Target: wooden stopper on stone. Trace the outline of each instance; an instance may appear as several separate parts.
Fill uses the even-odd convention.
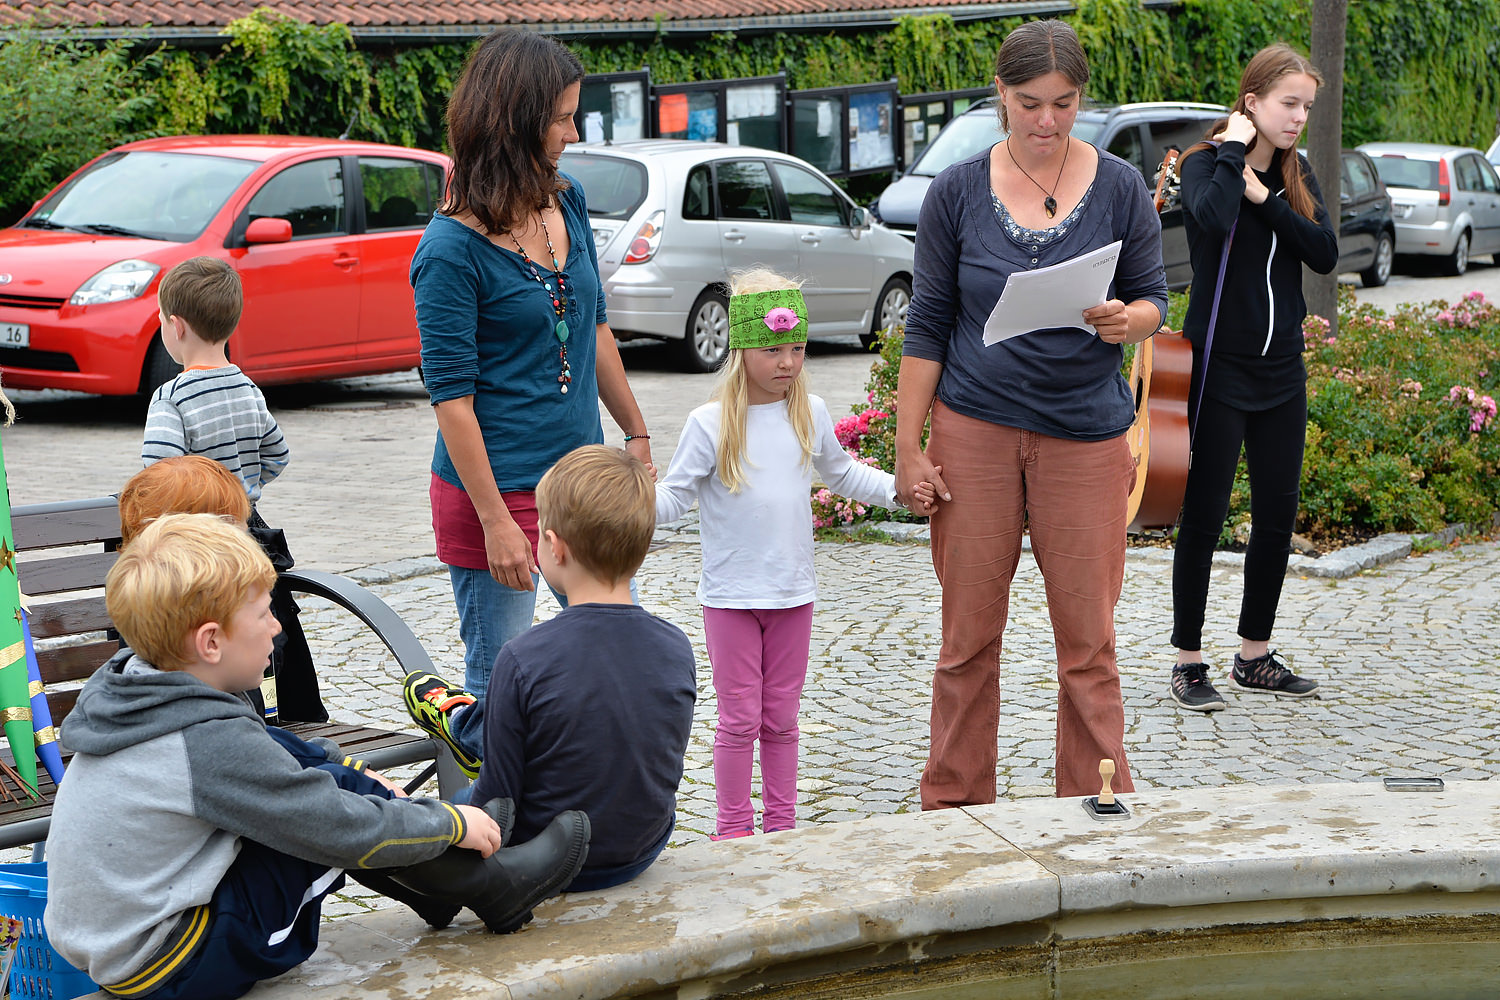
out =
[[[1099,771],[1101,778],[1101,790],[1098,797],[1098,803],[1102,806],[1109,806],[1114,804],[1114,795],[1112,789],[1112,779],[1116,769],[1112,759],[1104,758],[1099,762]]]

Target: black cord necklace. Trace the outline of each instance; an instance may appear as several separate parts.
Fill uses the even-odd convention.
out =
[[[1062,163],[1060,167],[1058,176],[1050,192],[1032,177],[1019,163],[1016,159],[1007,139],[1005,144],[1009,155],[1015,165],[1045,196],[1043,203],[1044,209],[1049,219],[1055,217],[1057,209],[1057,203],[1054,194],[1060,182],[1071,146],[1070,139],[1066,144]]]
[[[512,231],[507,231],[531,274],[549,297],[557,319],[553,332],[560,344],[559,358],[561,369],[556,381],[560,384],[560,393],[566,394],[571,380],[571,372],[567,354],[567,342],[570,330],[565,317],[567,302],[564,276],[557,260],[544,215],[539,218],[552,264],[556,290],[543,279],[536,266]]]

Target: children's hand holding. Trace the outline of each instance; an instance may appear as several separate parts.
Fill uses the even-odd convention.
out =
[[[364,774],[368,777],[374,780],[392,792],[395,797],[400,798],[407,798],[408,796],[405,790],[399,785],[373,769],[366,768]]]
[[[905,463],[898,459],[896,479],[897,483],[897,498],[899,503],[918,516],[929,516],[935,511],[939,497],[945,500],[952,499],[941,476],[942,467],[928,462],[924,453],[919,453],[920,465],[925,466],[926,472],[905,469]],[[915,481],[904,490],[901,484],[908,481],[908,476]]]
[[[478,851],[482,857],[489,857],[501,846],[502,834],[499,826],[492,817],[479,808],[460,804],[453,807],[463,816],[466,826],[465,836],[456,846]]]

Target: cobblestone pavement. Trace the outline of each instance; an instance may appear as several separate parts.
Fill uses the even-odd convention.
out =
[[[1288,577],[1276,633],[1281,648],[1295,669],[1322,682],[1320,699],[1297,701],[1235,692],[1227,681],[1242,574],[1233,566],[1214,569],[1206,647],[1230,709],[1210,715],[1182,711],[1167,696],[1170,563],[1138,553],[1129,560],[1117,621],[1129,754],[1139,788],[1350,781],[1411,772],[1480,780],[1500,775],[1500,716],[1491,655],[1500,627],[1500,545],[1486,542],[1408,558],[1341,581]],[[803,710],[798,822],[811,825],[919,809],[917,783],[926,755],[931,668],[938,643],[939,594],[926,544],[819,543],[816,554],[820,589]],[[998,792],[1003,797],[1051,796],[1056,680],[1050,627],[1036,563],[1025,557],[1017,574],[1003,660]],[[644,607],[685,629],[698,653],[700,693],[681,791],[674,845],[703,839],[712,830],[713,791],[711,757],[715,707],[695,593],[700,554],[691,530],[663,534],[666,544],[649,556],[637,579]],[[309,605],[303,609],[334,717],[409,727],[399,696],[400,669],[376,642],[354,642],[357,623]],[[447,575],[424,575],[372,587],[417,631],[440,670],[460,678],[462,653]],[[332,915],[386,903],[355,888],[329,907]],[[537,617],[549,618],[557,608],[544,591]]]

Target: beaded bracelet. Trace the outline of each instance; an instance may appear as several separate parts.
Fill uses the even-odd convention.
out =
[[[629,434],[625,435],[624,440],[627,444],[632,441],[638,439],[642,439],[649,440],[651,436],[647,433],[642,433],[640,434]]]

